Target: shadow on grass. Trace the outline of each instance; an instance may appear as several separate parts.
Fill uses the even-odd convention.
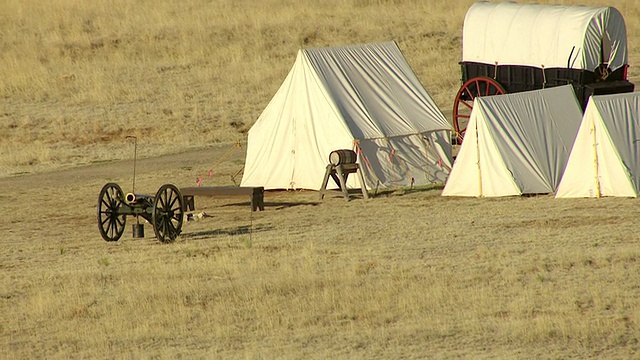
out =
[[[230,236],[243,235],[254,233],[261,232],[269,231],[275,228],[271,226],[264,226],[258,225],[256,226],[241,226],[234,228],[208,230],[189,233],[183,233],[179,236],[185,240],[198,240],[210,238],[222,235]]]
[[[301,206],[317,206],[321,203],[317,202],[265,202],[265,207],[275,207],[275,210],[281,210],[287,208]]]
[[[319,205],[319,202],[264,202],[265,209],[273,207],[276,210],[280,210],[286,208],[301,206],[315,206]],[[240,203],[232,203],[221,205],[221,207],[236,206],[246,206],[251,207],[250,202],[244,202]]]
[[[444,184],[430,184],[426,185],[407,187],[388,188],[380,189],[374,189],[369,191],[369,196],[375,198],[375,197],[390,196],[399,196],[422,192],[433,191],[440,191],[444,188]]]

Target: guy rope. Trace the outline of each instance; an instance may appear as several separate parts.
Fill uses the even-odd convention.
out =
[[[237,150],[241,148],[241,144],[240,141],[238,141],[229,149],[209,168],[208,173],[208,177],[212,177],[214,169],[218,166],[232,154]],[[202,183],[205,177],[205,176],[201,175],[199,175],[196,181],[196,186],[201,186]]]

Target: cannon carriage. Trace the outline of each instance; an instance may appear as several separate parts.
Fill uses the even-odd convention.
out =
[[[472,5],[466,14],[463,27],[461,74],[461,86],[455,97],[453,111],[454,141],[462,142],[475,97],[514,93],[570,84],[573,86],[578,103],[584,108],[591,95],[611,94],[634,91],[634,85],[627,80],[628,63],[626,28],[622,15],[613,7],[599,7],[523,4],[510,2],[494,3],[480,2]]]
[[[98,199],[97,214],[99,231],[104,240],[110,242],[119,241],[125,230],[127,216],[133,216],[137,222],[132,226],[134,238],[144,237],[144,223],[140,223],[140,219],[148,221],[153,227],[156,238],[161,242],[166,243],[174,242],[181,232],[185,209],[182,196],[178,188],[171,184],[162,185],[155,195],[144,195],[129,193],[125,195],[119,185],[114,183],[106,183],[101,190]]]

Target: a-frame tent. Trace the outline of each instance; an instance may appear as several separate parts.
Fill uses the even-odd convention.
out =
[[[475,98],[466,134],[455,162],[442,194],[444,196],[488,197],[551,193],[557,188],[582,117],[582,112],[571,85],[518,93]]]
[[[330,153],[339,149],[355,150],[368,188],[416,185],[445,182],[452,163],[450,136],[451,126],[422,85],[394,41],[353,46],[303,49],[298,52],[295,63],[280,88],[249,131],[247,153],[241,186],[262,186],[266,189],[320,189]],[[346,184],[350,187],[361,187],[353,175]]]
[[[614,196],[621,197],[637,197],[640,192],[640,91],[631,93],[606,95],[595,95],[590,98],[581,124],[568,160],[565,171],[556,194],[557,198]]]

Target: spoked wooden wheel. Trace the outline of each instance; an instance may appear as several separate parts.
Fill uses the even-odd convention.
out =
[[[465,82],[459,90],[456,96],[453,109],[453,123],[458,142],[461,144],[466,131],[475,97],[505,94],[505,90],[498,82],[491,78],[485,77],[474,77]]]
[[[155,196],[153,206],[152,221],[156,238],[163,243],[169,243],[174,241],[181,232],[184,210],[182,197],[178,189],[173,184],[164,184],[158,191]]]
[[[118,241],[123,234],[126,222],[126,215],[119,213],[119,209],[124,203],[124,197],[123,192],[120,186],[114,183],[106,183],[102,189],[99,196],[97,213],[99,230],[101,235],[105,241]]]

